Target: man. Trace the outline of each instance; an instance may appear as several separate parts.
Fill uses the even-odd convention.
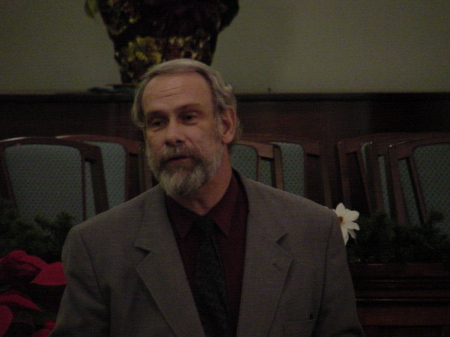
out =
[[[229,151],[239,132],[239,123],[236,114],[236,102],[231,90],[214,70],[196,61],[181,59],[154,66],[147,74],[137,93],[133,110],[133,120],[143,130],[147,144],[150,167],[160,184],[136,198],[73,228],[66,241],[63,258],[68,283],[65,291],[53,336],[206,336],[232,336],[253,337],[262,336],[362,336],[356,313],[354,294],[345,255],[345,249],[337,218],[332,211],[303,198],[248,180],[231,168]],[[225,299],[220,309],[204,309],[198,298],[204,295],[206,287],[213,294],[219,286],[198,285],[198,269],[203,242],[196,224],[205,216],[213,220],[213,240],[217,240],[221,272],[224,278]],[[225,329],[209,331],[207,315],[224,323]],[[215,316],[218,311],[224,313],[220,319]]]

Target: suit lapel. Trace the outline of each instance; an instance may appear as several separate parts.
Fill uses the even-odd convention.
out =
[[[138,273],[169,324],[177,336],[203,336],[203,329],[196,309],[194,300],[190,289],[174,235],[166,211],[162,189],[158,197],[150,199],[146,207],[142,225],[139,234],[135,243],[136,247],[143,249],[149,252],[147,256],[136,269]]]
[[[249,213],[247,229],[247,241],[245,263],[238,329],[237,336],[266,336],[273,321],[290,266],[293,258],[277,243],[286,233],[285,229],[275,225],[277,219],[271,219],[270,214],[267,210],[267,201],[259,201],[259,196],[246,182],[246,188],[249,200]]]
[[[253,189],[252,184],[243,178],[249,200],[249,216],[248,220],[245,265],[237,337],[262,336],[267,335],[275,315],[281,295],[292,260],[291,256],[279,245],[279,241],[286,233],[285,229],[276,225],[276,219],[271,219],[266,207],[267,200],[259,200],[260,196],[258,192]],[[154,187],[151,192],[158,194],[147,199],[142,225],[135,244],[139,248],[149,252],[147,256],[137,268],[138,273],[157,304],[168,323],[177,336],[204,336],[202,327],[184,269],[173,232],[166,211],[163,191],[158,187]]]

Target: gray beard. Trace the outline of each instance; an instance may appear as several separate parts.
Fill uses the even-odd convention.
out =
[[[155,177],[159,182],[161,186],[169,196],[187,196],[191,195],[197,191],[202,187],[213,177],[221,163],[224,149],[225,148],[218,139],[216,142],[217,148],[212,157],[206,158],[203,157],[195,151],[183,147],[169,148],[162,154],[161,158],[157,158],[147,146],[146,150],[147,154],[149,167]],[[169,158],[180,156],[180,155],[187,156],[193,160],[193,164],[189,165],[181,165],[174,167],[169,167],[165,164]]]

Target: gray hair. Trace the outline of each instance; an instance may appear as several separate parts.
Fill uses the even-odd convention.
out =
[[[137,88],[131,113],[132,120],[137,127],[144,131],[146,126],[145,119],[145,113],[143,109],[142,99],[145,88],[152,79],[158,76],[163,75],[194,72],[199,74],[205,79],[209,86],[212,94],[216,117],[218,117],[222,114],[230,107],[237,111],[237,102],[231,86],[226,84],[221,76],[217,71],[205,64],[195,60],[182,58],[169,61],[153,66],[144,76]],[[240,121],[237,118],[236,133],[233,143],[238,140],[242,132]]]

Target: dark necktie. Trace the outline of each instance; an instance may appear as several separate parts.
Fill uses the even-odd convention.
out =
[[[224,274],[219,252],[214,233],[214,229],[215,225],[214,221],[207,217],[200,217],[194,225],[200,231],[200,243],[197,261],[195,280],[195,300],[198,312],[200,316],[205,333],[207,337],[230,337],[234,335],[229,314],[226,295]]]

